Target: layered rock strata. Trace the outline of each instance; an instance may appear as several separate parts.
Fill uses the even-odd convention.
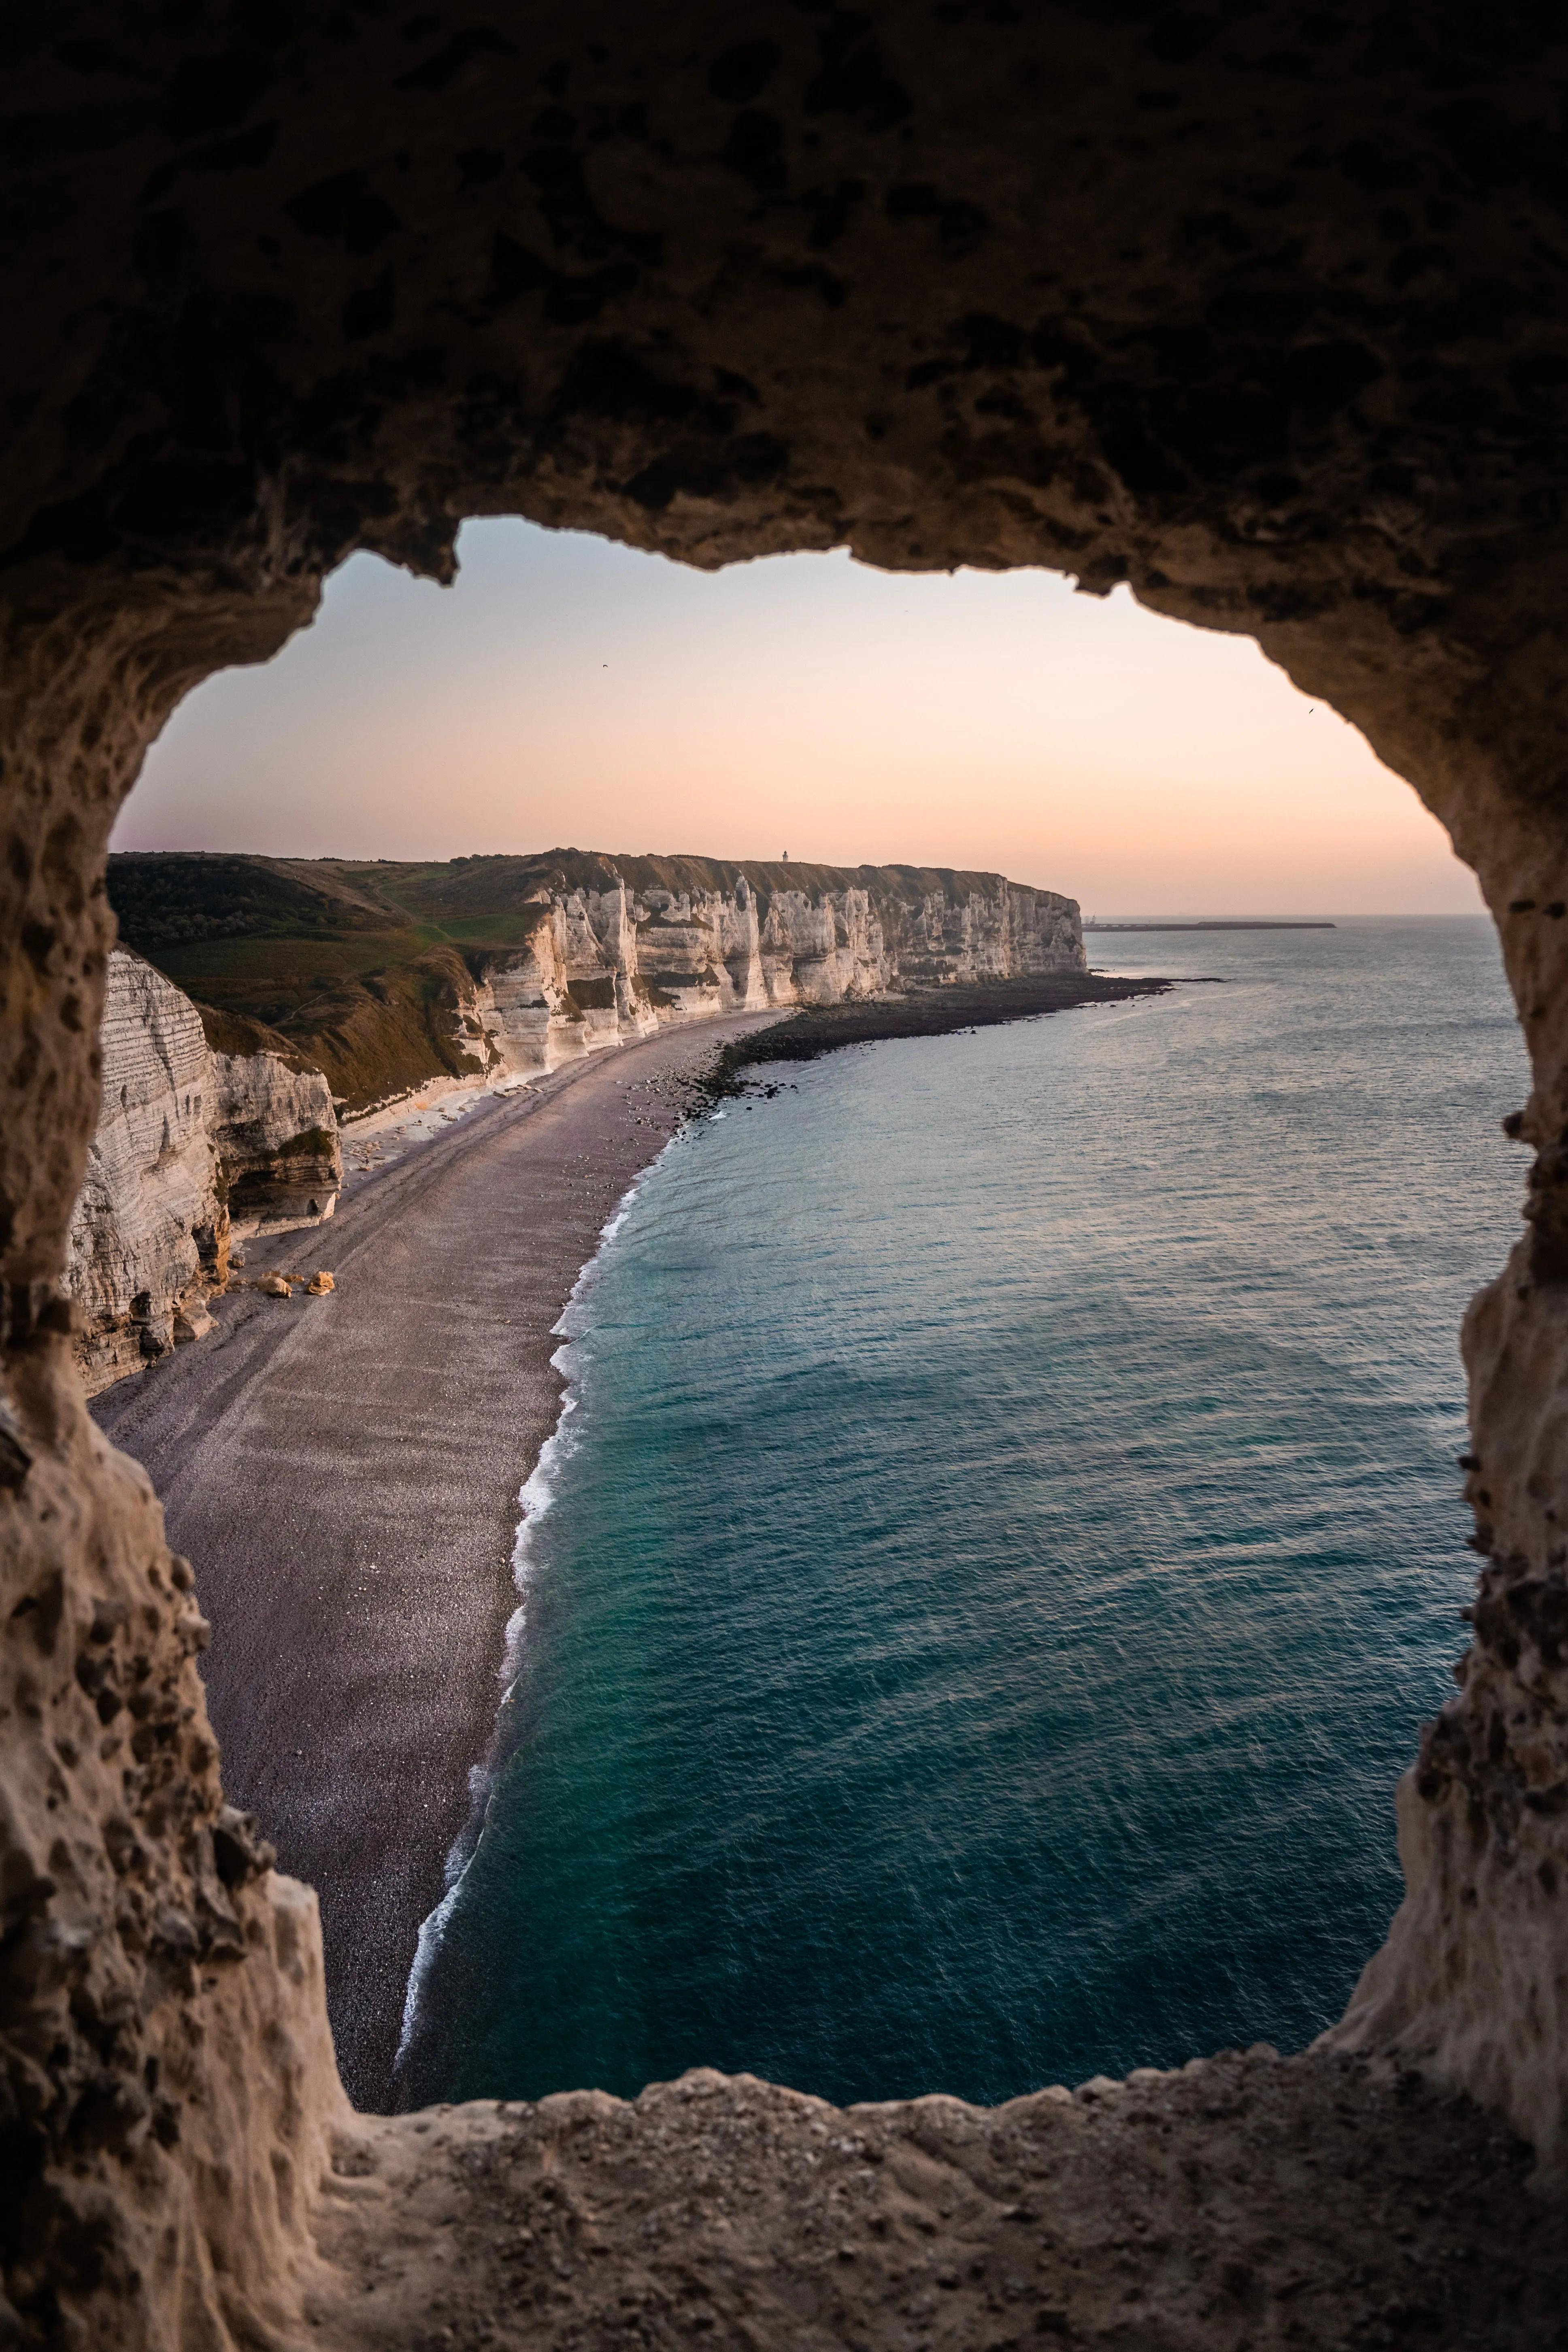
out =
[[[89,1393],[212,1328],[207,1299],[226,1286],[232,1240],[321,1222],[332,1213],[342,1181],[341,1151],[330,1091],[321,1073],[296,1069],[276,1053],[229,1054],[210,1049],[197,1007],[152,966],[126,950],[113,950],[109,959],[101,1030],[103,1098],[67,1244],[66,1287],[77,1308],[77,1352]]]
[[[716,861],[602,860],[595,879],[540,890],[537,919],[523,949],[473,956],[474,992],[458,1013],[471,1053],[482,1044],[487,1076],[531,1075],[660,1027],[733,1013],[797,1005],[821,1006],[882,995],[901,987],[1018,978],[1087,969],[1078,902],[989,875],[892,868],[803,868],[797,883],[774,867],[726,869]]]

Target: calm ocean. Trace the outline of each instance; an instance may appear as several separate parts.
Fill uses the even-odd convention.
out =
[[[425,1943],[402,2069],[405,2098],[530,2095],[587,2084],[626,2095],[702,2062],[847,2101],[946,2090],[979,2102],[1259,2039],[1300,2047],[1339,2011],[1399,1898],[1391,1801],[1420,1724],[1445,1698],[1472,1570],[1455,1458],[1466,1441],[1458,1320],[1516,1235],[1525,1157],[1498,1129],[1527,1083],[1489,924],[1458,919],[1345,922],[1333,931],[1093,939],[1104,967],[1224,975],[1168,998],[834,1055],[680,1136],[636,1193],[568,1316],[574,1409],[528,1496],[512,1683],[481,1841]]]

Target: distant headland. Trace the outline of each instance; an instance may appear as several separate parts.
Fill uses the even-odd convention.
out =
[[[531,1079],[595,1051],[721,1014],[836,1005],[909,992],[1086,973],[1079,903],[994,873],[905,866],[837,867],[814,863],[616,855],[559,847],[531,856],[487,856],[420,863],[180,853],[120,855],[109,860],[109,891],[123,940],[196,1002],[212,1050],[231,1055],[271,1050],[324,1072],[340,1116],[355,1116],[431,1082]]]
[[[693,1102],[736,1089],[752,1061],[799,1061],[877,1037],[931,1035],[1161,991],[1166,982],[1089,973],[1077,901],[984,871],[627,856],[556,849],[531,856],[474,856],[421,864],[174,852],[112,856],[108,887],[124,943],[110,955],[102,1035],[103,1102],[71,1231],[69,1282],[78,1308],[77,1355],[90,1389],[116,1382],[213,1328],[212,1301],[235,1287],[230,1244],[253,1240],[271,1252],[278,1235],[334,1217],[344,1184],[343,1127],[431,1109],[437,1119],[700,1023],[712,1046],[678,1056]]]
[[[1083,919],[1083,933],[1173,932],[1225,932],[1248,930],[1325,930],[1338,928],[1331,920],[1311,919],[1236,919],[1155,920],[1110,920],[1090,918]]]

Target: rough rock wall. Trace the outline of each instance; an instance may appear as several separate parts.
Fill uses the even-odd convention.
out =
[[[331,2059],[314,1895],[273,1873],[254,1823],[224,1805],[195,1659],[206,1638],[187,1563],[168,1554],[160,1509],[143,1473],[108,1447],[82,1410],[63,1331],[11,1327],[6,1386],[36,1450],[21,1492],[0,1496],[0,1554],[11,1632],[0,1667],[0,1703],[10,1736],[4,1784],[5,1948],[0,2023],[5,2066],[4,2245],[5,2283],[0,2315],[15,2340],[110,2347],[226,2347],[297,2326],[302,2296],[321,2270],[303,2221],[345,2106]]]
[[[1568,868],[1559,827],[1543,813],[1500,812],[1495,829],[1476,822],[1477,794],[1456,793],[1456,832],[1483,876],[1531,1054],[1533,1085],[1528,1104],[1504,1119],[1505,1130],[1535,1149],[1522,1238],[1500,1275],[1472,1300],[1463,1328],[1472,1447],[1463,1465],[1481,1567],[1468,1650],[1454,1669],[1458,1690],[1421,1734],[1419,1755],[1397,1790],[1399,1848],[1406,1891],[1384,1948],[1369,1960],[1342,2021],[1323,2038],[1330,2049],[1398,2052],[1498,2107],[1558,2166],[1568,2168],[1568,942],[1563,940]]]
[[[339,2101],[306,1944],[269,1931],[262,1893],[241,1889],[243,1957],[176,1966],[220,1801],[153,1507],[87,1422],[58,1282],[100,1097],[97,1039],[110,931],[100,877],[112,817],[179,697],[218,667],[264,658],[312,614],[325,572],[356,546],[446,578],[464,514],[517,512],[709,564],[787,548],[842,546],[889,566],[1048,564],[1198,625],[1245,632],[1414,782],[1483,880],[1530,1044],[1534,1083],[1521,1133],[1538,1154],[1531,1238],[1469,1323],[1478,1537],[1489,1558],[1462,1683],[1403,1795],[1409,1897],[1343,2029],[1496,2100],[1548,2150],[1562,2145],[1568,1836],[1560,1677],[1567,1477],[1568,788],[1564,782],[1568,252],[1561,165],[1564,37],[1552,11],[1108,8],[808,10],[542,5],[501,14],[151,9],[68,0],[19,24],[6,47],[9,331],[0,348],[0,1706],[5,1746],[1,1960],[8,2279],[36,2336],[130,2345],[301,2336],[310,2215]],[[180,2053],[181,2134],[165,2145],[138,2106],[163,2052]],[[100,1599],[127,1608],[111,1652],[123,1688],[89,1697]]]
[[[231,1231],[236,1238],[320,1222],[332,1214],[342,1182],[341,1148],[330,1087],[321,1072],[297,1069],[276,1054],[233,1055],[212,1053],[211,1143],[226,1192]]]
[[[104,1097],[69,1234],[66,1281],[79,1311],[79,1355],[91,1391],[210,1328],[205,1298],[226,1275],[228,1231],[209,1133],[213,1071],[200,1019],[189,1000],[140,960],[118,950],[111,958],[101,1034]]]
[[[605,888],[577,887],[542,895],[539,919],[525,950],[479,959],[480,981],[460,1016],[472,1042],[484,1038],[488,1073],[532,1074],[665,1025],[776,1005],[825,1004],[883,994],[907,984],[994,980],[1086,968],[1079,907],[1059,894],[1026,888],[999,876],[925,877],[918,889],[894,887],[900,869],[813,870],[813,887],[754,887],[743,869],[726,878],[718,867],[710,887],[672,887],[646,877],[630,886],[618,877]]]
[[[101,1033],[102,1102],[68,1239],[65,1284],[77,1310],[77,1353],[89,1393],[212,1328],[206,1300],[226,1282],[231,1238],[319,1222],[332,1213],[342,1181],[341,1152],[330,1091],[321,1074],[295,1071],[270,1052],[243,1056],[209,1052],[197,1007],[150,964],[123,949],[110,953]]]

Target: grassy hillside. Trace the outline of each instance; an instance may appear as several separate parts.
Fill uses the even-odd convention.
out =
[[[975,873],[898,866],[847,869],[805,863],[602,855],[563,848],[528,856],[481,856],[432,864],[282,859],[225,854],[133,853],[109,859],[109,889],[122,939],[199,1003],[214,1048],[236,1052],[247,1024],[262,1025],[272,1046],[323,1069],[339,1101],[354,1109],[441,1074],[470,1075],[483,1066],[452,1044],[460,991],[492,952],[524,944],[557,891],[612,888],[618,875],[633,890],[731,891],[742,872],[764,911],[775,892],[868,889],[892,938],[928,891],[959,895],[989,887],[994,877]]]
[[[122,938],[197,1001],[214,1049],[241,1051],[250,1024],[270,1034],[262,1041],[323,1069],[340,1103],[355,1109],[439,1075],[471,1075],[483,1065],[456,1049],[451,1037],[467,970],[458,935],[440,923],[420,920],[395,897],[395,877],[436,869],[183,854],[111,856],[108,886]],[[512,923],[511,937],[526,938],[526,926]]]
[[[813,899],[850,887],[866,888],[883,912],[917,908],[927,894],[944,891],[952,898],[991,889],[996,877],[976,871],[893,866],[847,867],[792,861],[723,860],[694,856],[635,856],[555,849],[531,856],[476,856],[437,865],[346,866],[341,870],[360,888],[376,883],[385,898],[416,919],[441,922],[455,936],[475,923],[504,925],[534,897],[567,887],[604,891],[619,878],[639,895],[655,887],[675,892],[731,892],[742,873],[763,906],[779,891],[803,892]]]

